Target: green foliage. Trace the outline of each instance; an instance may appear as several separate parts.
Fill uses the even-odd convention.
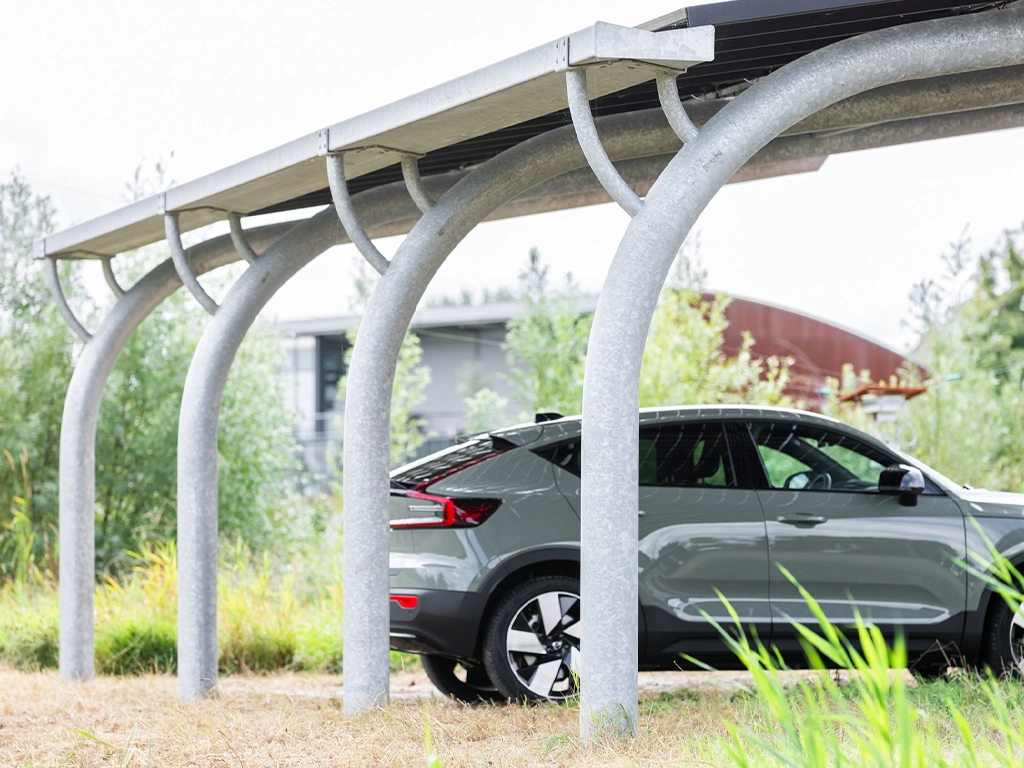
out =
[[[341,660],[341,608],[340,559],[336,552],[320,551],[317,556],[276,565],[268,555],[256,559],[246,545],[225,546],[221,559],[218,601],[219,666],[222,673],[283,669],[340,672]],[[105,577],[95,590],[97,672],[115,674],[176,671],[177,571],[174,544],[147,545],[141,552],[130,554],[131,567],[121,578]],[[22,669],[52,668],[57,665],[58,593],[56,581],[46,579],[33,583],[10,581],[0,589],[0,661]]]
[[[462,431],[466,434],[476,434],[506,425],[509,400],[488,387],[482,387],[465,400],[467,408],[467,419]]]
[[[431,379],[430,369],[422,364],[422,348],[418,335],[408,332],[400,349],[392,392],[390,457],[392,466],[400,465],[412,457],[428,436],[424,431],[425,420],[415,413],[415,408],[425,399],[424,391]]]
[[[523,304],[523,312],[509,321],[505,345],[510,370],[508,380],[513,389],[513,397],[524,410],[524,416],[531,417],[533,413],[543,411],[573,414],[581,412],[586,348],[592,322],[591,316],[581,316],[577,307],[579,288],[570,275],[566,276],[565,287],[560,290],[551,290],[548,280],[549,267],[543,265],[538,250],[534,248],[530,251],[527,267],[519,276],[518,300]]]
[[[945,258],[948,270],[941,283],[926,280],[918,284],[912,297],[922,339],[916,356],[928,372],[929,393],[908,402],[907,411],[911,434],[916,443],[909,452],[960,482],[996,490],[1024,491],[1024,446],[1020,438],[1024,415],[1024,318],[1020,306],[1024,292],[1024,265],[1018,244],[1023,231],[1008,232],[1000,246],[982,257],[974,274],[969,273],[965,239],[954,245]],[[916,372],[910,371],[907,376],[912,382]]]
[[[755,340],[748,332],[738,353],[730,358],[721,349],[728,323],[725,314],[729,301],[719,296],[707,301],[701,292],[703,276],[682,251],[670,283],[663,292],[653,318],[644,353],[639,393],[641,406],[708,403],[790,404],[783,391],[789,379],[789,361],[772,357],[766,360],[754,358],[751,351]],[[578,314],[579,288],[568,275],[564,289],[554,290],[549,286],[548,271],[536,249],[531,250],[527,267],[520,275],[517,295],[525,310],[510,321],[506,343],[513,397],[523,409],[517,417],[522,420],[541,410],[572,414],[581,412],[586,346],[593,318]],[[466,432],[480,431],[508,423],[507,402],[490,389],[478,389],[466,401],[469,414]]]
[[[57,466],[61,412],[76,350],[75,339],[59,315],[49,293],[42,264],[32,258],[32,240],[48,233],[55,226],[55,212],[48,198],[33,195],[29,185],[15,172],[7,183],[0,183],[0,392],[0,451],[7,451],[0,463],[0,572],[10,572],[14,561],[9,537],[18,530],[23,537],[26,524],[31,528],[32,560],[53,562],[53,545],[57,512]],[[79,283],[71,278],[70,263],[63,263],[59,271],[70,304],[79,314],[84,310]]]
[[[741,348],[734,357],[728,357],[721,349],[728,323],[725,313],[730,301],[720,296],[706,301],[698,290],[684,287],[670,288],[663,291],[654,315],[644,352],[640,384],[640,406],[713,403],[743,403],[773,405],[789,405],[789,399],[783,392],[789,378],[788,361],[772,357],[765,360],[754,358],[751,351],[755,340],[749,332],[744,333]]]
[[[735,765],[745,768],[756,766],[786,766],[794,768],[865,765],[926,768],[950,766],[1017,766],[1024,757],[1024,716],[1020,713],[1018,683],[964,672],[954,680],[929,686],[922,692],[913,692],[903,673],[907,659],[901,639],[888,646],[880,629],[857,617],[851,638],[830,623],[811,595],[801,588],[801,593],[817,619],[818,629],[795,623],[807,656],[818,675],[793,677],[774,649],[744,635],[738,616],[729,608],[736,626],[717,629],[753,677],[753,693],[768,728],[756,729],[728,724],[731,740],[727,753]]]
[[[0,186],[0,330],[0,450],[8,453],[0,465],[0,573],[13,574],[25,541],[31,542],[32,561],[51,574],[56,564],[57,481],[61,415],[68,385],[80,345],[56,312],[41,266],[31,258],[31,241],[53,227],[54,212],[47,198],[34,197],[25,181],[16,175]],[[146,542],[171,539],[175,533],[177,422],[184,376],[207,318],[187,293],[179,292],[163,302],[129,339],[104,390],[97,433],[96,462],[96,548],[98,569],[116,572],[125,566],[128,551],[139,551]],[[287,478],[299,468],[294,454],[293,419],[284,406],[280,345],[269,328],[258,322],[245,340],[234,363],[224,395],[220,424],[220,527],[226,537],[242,536],[260,548],[290,540],[292,532],[275,528],[275,510],[299,505],[280,500],[287,495]],[[119,256],[117,269],[127,284],[167,256],[160,248]],[[68,261],[61,264],[62,282],[77,313],[91,327],[100,317],[83,298]]]

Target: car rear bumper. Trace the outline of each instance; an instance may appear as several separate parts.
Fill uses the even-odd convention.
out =
[[[420,654],[437,654],[463,659],[478,659],[478,640],[483,631],[481,626],[486,605],[485,597],[479,593],[418,589],[392,589],[391,594],[417,597],[417,605],[412,608],[403,608],[393,599],[390,604],[390,646],[394,650]]]

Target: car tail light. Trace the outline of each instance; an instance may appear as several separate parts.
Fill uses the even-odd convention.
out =
[[[418,603],[418,596],[414,595],[400,595],[392,594],[390,596],[390,600],[396,602],[402,609],[413,609],[417,607]]]
[[[407,498],[409,517],[392,519],[390,524],[392,529],[415,528],[464,527],[476,527],[486,520],[501,504],[501,500],[492,498],[452,498],[410,490],[395,495],[403,495]]]

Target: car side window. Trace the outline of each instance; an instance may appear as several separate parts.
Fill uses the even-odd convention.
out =
[[[714,487],[723,488],[736,487],[732,461],[722,425],[717,423],[685,422],[643,427],[640,431],[639,482],[641,486],[691,487]]]
[[[878,492],[879,476],[886,466],[895,463],[895,459],[874,446],[843,433],[814,425],[771,422],[751,423],[751,431],[768,475],[771,487],[778,489],[817,491],[838,490],[848,492]]]
[[[644,486],[685,487],[713,487],[728,488],[737,487],[732,460],[721,424],[692,422],[642,427],[639,437],[639,485]],[[581,476],[581,440],[577,437],[537,449],[533,452],[577,476]]]

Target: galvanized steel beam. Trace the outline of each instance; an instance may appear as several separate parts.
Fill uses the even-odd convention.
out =
[[[179,579],[178,625],[178,693],[183,700],[205,696],[217,683],[217,516],[217,433],[221,400],[229,369],[248,328],[273,294],[302,267],[331,246],[350,241],[335,211],[330,208],[297,225],[258,258],[232,286],[217,312],[203,332],[187,374],[180,408],[178,442],[178,557]],[[354,215],[372,229],[416,214],[401,184],[371,190],[352,199]],[[351,542],[346,530],[346,564],[357,545]],[[387,627],[385,622],[385,656],[387,656]]]
[[[698,130],[684,109],[679,94],[677,83],[677,73],[659,72],[656,77],[656,83],[660,103],[668,121],[682,142],[686,143],[696,138]]]
[[[251,246],[241,226],[241,218],[239,214],[231,212],[228,216],[231,240],[236,250],[239,254],[247,263],[251,264],[255,262],[257,255]]]
[[[427,212],[434,206],[434,200],[423,184],[418,167],[418,159],[415,155],[404,154],[401,160],[402,172],[409,194],[423,214]]]
[[[387,702],[389,671],[389,594],[388,577],[390,405],[398,354],[415,308],[437,270],[453,249],[477,224],[521,194],[547,180],[585,166],[587,160],[570,125],[526,141],[487,161],[458,181],[412,229],[373,292],[361,321],[348,373],[344,434],[344,526],[346,547],[343,571],[345,712],[353,715]],[[610,158],[659,155],[680,144],[659,110],[600,118],[600,140]]]
[[[135,329],[161,302],[182,285],[172,261],[166,260],[143,277],[117,301],[84,347],[72,374],[65,400],[61,425],[59,465],[59,626],[59,665],[61,678],[65,680],[90,679],[94,673],[94,627],[93,594],[95,579],[95,443],[97,422],[104,386],[121,351]],[[189,249],[187,256],[192,272],[201,274],[237,260],[237,255],[227,237],[219,237]],[[286,231],[292,224],[276,224],[254,230],[250,233],[257,248],[264,248]]]
[[[124,295],[124,291],[117,280],[112,268],[112,256],[106,256],[102,258],[102,269],[105,280],[117,300]]]
[[[217,311],[217,303],[204,289],[193,272],[181,241],[181,236],[179,224],[179,213],[166,213],[164,218],[166,238],[172,255],[172,261],[181,281],[184,285],[208,313],[212,315]]]
[[[49,289],[60,314],[68,325],[82,341],[87,342],[92,336],[81,323],[68,303],[59,279],[56,259],[52,257],[46,257],[46,274]]]
[[[86,346],[73,374],[65,405],[62,429],[60,487],[62,572],[69,575],[62,581],[60,663],[62,679],[78,679],[92,676],[93,641],[92,578],[94,563],[90,509],[94,507],[94,453],[96,420],[103,384],[121,348],[139,322],[161,301],[182,284],[170,261],[161,265],[128,292],[128,303],[119,303],[97,330],[96,339]],[[1023,124],[1024,107],[1018,106],[902,122],[825,138],[800,137],[776,139],[751,159],[738,175],[745,179],[777,174],[784,164],[828,154]],[[502,218],[555,209],[609,202],[609,198],[589,168],[585,166],[535,185],[503,204],[485,218]],[[644,195],[669,161],[679,144],[657,110],[633,115],[639,133],[652,137],[646,149],[651,156],[616,161],[620,173],[639,193]],[[420,217],[400,182],[366,192],[354,198],[360,217],[370,222],[369,210],[377,210],[369,229],[375,237],[407,233]],[[223,237],[193,247],[188,254],[195,275],[237,260]],[[470,172],[462,171],[427,178],[424,183],[431,197],[439,197]],[[247,236],[260,251],[291,225],[275,225],[247,231]],[[621,139],[604,137],[621,148]],[[661,131],[661,141],[653,143],[656,132]]]
[[[344,157],[340,154],[326,156],[328,181],[336,213],[350,239],[367,261],[378,273],[383,274],[388,266],[388,261],[378,250],[366,233],[355,211],[348,192],[344,169]]]
[[[581,736],[588,745],[603,735],[629,736],[637,732],[637,672],[636,668],[638,584],[638,392],[641,361],[647,333],[662,286],[680,245],[712,197],[754,154],[781,133],[819,111],[866,90],[903,81],[1024,63],[1024,10],[1017,9],[904,25],[845,40],[814,52],[774,72],[739,96],[701,129],[700,135],[681,150],[648,192],[643,209],[632,219],[618,248],[599,299],[588,349],[583,404],[581,605],[584,634],[581,700]]]
[[[588,97],[586,68],[567,70],[566,76],[568,103],[573,123],[579,142],[591,168],[605,189],[615,202],[631,217],[636,215],[641,209],[643,204],[640,199],[619,175],[602,144],[596,128]]]

